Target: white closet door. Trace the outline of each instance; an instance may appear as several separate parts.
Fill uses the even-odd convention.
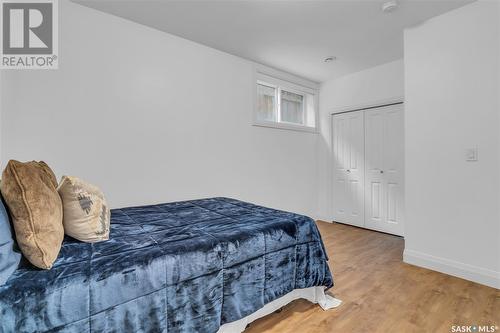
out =
[[[365,111],[365,214],[365,227],[397,235],[403,235],[404,229],[403,197],[404,191],[403,185],[404,141],[403,130],[404,126],[403,115],[403,105],[399,104]]]
[[[364,226],[364,120],[363,111],[358,111],[336,115],[332,117],[333,141],[333,155],[334,177],[333,191],[334,213],[334,221],[360,226]]]

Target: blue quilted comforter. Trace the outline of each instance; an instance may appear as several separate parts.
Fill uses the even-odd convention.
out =
[[[83,243],[69,238],[65,239],[59,257],[51,271],[40,271],[25,262],[0,290],[0,332],[216,332],[222,324],[234,321],[246,316],[294,289],[315,286],[331,287],[333,283],[322,241],[314,221],[307,217],[263,207],[227,198],[215,198],[112,210],[110,241],[93,244]]]

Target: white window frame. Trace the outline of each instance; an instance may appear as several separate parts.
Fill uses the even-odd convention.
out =
[[[296,83],[289,79],[285,80],[268,74],[257,71],[254,82],[254,100],[253,121],[253,125],[256,126],[298,131],[302,131],[314,133],[318,133],[318,89],[313,88],[303,85],[301,81]],[[281,100],[281,90],[283,90],[300,95],[304,97],[303,104],[303,124],[304,125],[281,121],[281,112],[280,108]],[[257,84],[268,86],[276,89],[275,96],[275,117],[276,121],[272,121],[258,120],[257,117]],[[313,98],[313,103],[314,109],[312,115],[314,118],[314,126],[307,126],[307,98]]]
[[[292,125],[297,126],[301,126],[310,127],[306,125],[307,121],[306,107],[307,101],[307,94],[301,91],[293,89],[289,89],[288,87],[287,87],[282,86],[278,87],[278,110],[277,108],[278,121],[279,123]],[[282,90],[299,95],[303,97],[302,110],[302,124],[298,124],[284,121],[281,120],[281,92]]]
[[[279,98],[280,94],[279,90],[279,86],[268,82],[260,81],[262,80],[258,80],[257,79],[256,84],[265,86],[271,88],[275,89],[275,93],[274,100],[275,100],[274,107],[276,113],[275,116],[276,121],[269,121],[257,120],[257,108],[258,108],[257,104],[255,104],[254,111],[254,122],[273,123],[277,121],[279,121],[279,116],[280,118],[279,112],[276,111],[279,110]],[[257,91],[256,89],[255,99],[256,98],[257,99],[258,98]]]

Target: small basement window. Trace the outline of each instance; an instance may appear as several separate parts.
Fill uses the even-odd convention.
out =
[[[315,90],[298,84],[278,79],[261,73],[257,73],[256,92],[256,98],[254,118],[254,124],[258,126],[262,126],[296,130],[302,130],[316,132],[316,98],[317,94]]]

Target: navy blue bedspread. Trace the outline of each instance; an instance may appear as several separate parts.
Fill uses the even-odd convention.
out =
[[[215,198],[112,210],[110,241],[93,244],[83,243],[69,238],[65,239],[60,255],[53,268],[48,271],[37,270],[25,262],[0,290],[0,332],[216,332],[222,324],[237,320],[254,312],[269,302],[295,289],[316,286],[332,287],[333,283],[322,241],[314,221],[308,217],[267,208],[227,198]]]

